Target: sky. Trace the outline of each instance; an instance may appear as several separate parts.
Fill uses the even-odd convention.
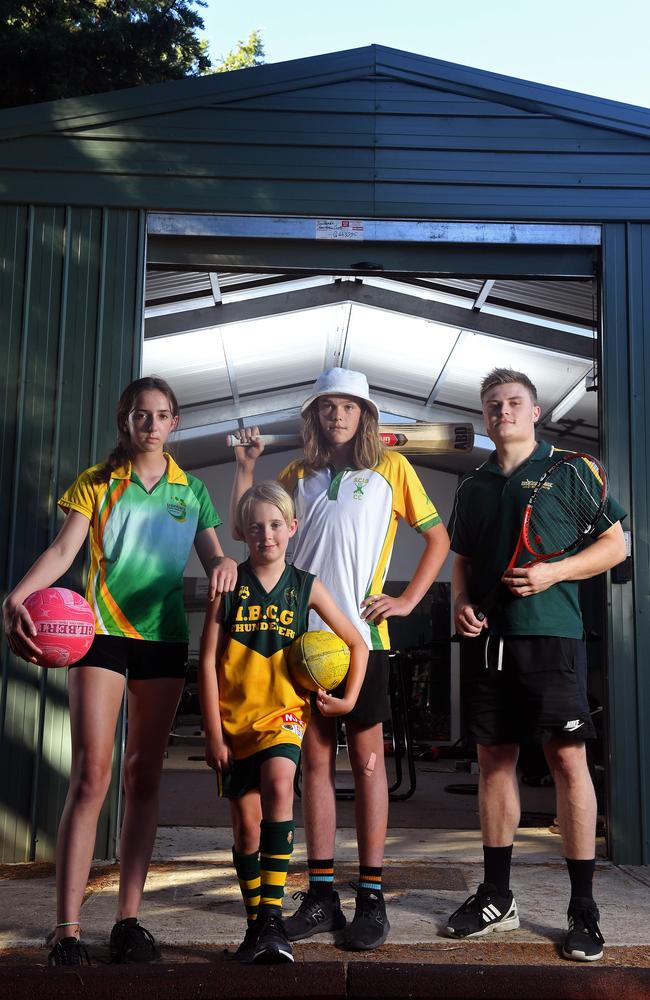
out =
[[[249,0],[237,5],[210,0],[202,11],[213,64],[256,28],[262,32],[268,62],[277,62],[377,43],[442,60],[650,108],[650,3],[646,0],[458,0],[410,0],[382,4],[381,0],[325,0],[321,3]]]

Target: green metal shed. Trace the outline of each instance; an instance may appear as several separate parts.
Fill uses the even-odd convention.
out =
[[[644,337],[650,311],[650,111],[374,46],[203,78],[0,112],[0,199],[2,386],[0,586],[3,596],[52,537],[56,522],[55,498],[76,473],[106,451],[112,437],[112,409],[120,387],[139,371],[146,247],[159,263],[191,262],[199,238],[202,258],[259,265],[261,260],[318,261],[339,271],[372,259],[376,247],[395,270],[423,259],[408,226],[400,237],[396,222],[425,223],[426,271],[457,275],[597,275],[602,293],[601,390],[602,448],[616,493],[630,513],[634,555],[632,583],[608,586],[609,853],[615,862],[650,864],[650,680],[642,650],[650,648],[650,591],[648,550],[650,418],[646,389],[650,359]],[[13,659],[4,644],[0,710],[0,861],[51,857],[69,761],[64,679]],[[313,221],[365,219],[367,239],[354,255],[341,243],[315,245]],[[111,857],[116,813],[115,794],[108,804],[96,854]],[[154,212],[159,221],[173,214],[178,224],[170,231],[150,225]],[[209,217],[202,230],[193,214]]]

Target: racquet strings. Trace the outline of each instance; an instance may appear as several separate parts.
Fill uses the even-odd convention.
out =
[[[561,461],[542,484],[531,502],[530,514],[525,539],[528,548],[538,555],[558,554],[574,547],[592,531],[595,522],[602,512],[606,490],[605,474],[593,460],[581,455],[576,455]]]

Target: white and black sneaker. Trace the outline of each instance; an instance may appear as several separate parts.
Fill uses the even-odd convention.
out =
[[[280,910],[274,907],[259,907],[257,921],[259,925],[257,941],[254,948],[252,960],[254,964],[274,964],[294,962],[293,952],[285,931]]]
[[[517,908],[512,892],[504,896],[499,896],[496,887],[489,883],[481,883],[475,894],[471,896],[451,915],[445,928],[445,934],[450,937],[461,938],[482,936],[492,932],[501,932],[519,928],[519,920]]]
[[[604,939],[598,923],[600,917],[598,909],[593,900],[580,898],[571,898],[567,912],[568,920],[568,932],[565,937],[562,952],[564,957],[570,959],[578,961],[594,961],[602,959]]]

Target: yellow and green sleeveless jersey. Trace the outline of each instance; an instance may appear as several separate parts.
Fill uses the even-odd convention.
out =
[[[220,710],[222,726],[235,759],[241,759],[278,744],[287,743],[300,747],[310,715],[309,694],[296,690],[287,666],[287,650],[294,639],[306,631],[313,575],[288,564],[276,585],[269,593],[265,590],[247,561],[239,565],[236,589],[223,597],[223,627],[226,638],[224,650],[217,668]]]
[[[204,483],[179,468],[170,455],[166,453],[167,471],[149,493],[129,464],[113,471],[108,482],[95,481],[99,464],[83,472],[57,503],[65,512],[78,511],[90,520],[90,565],[85,596],[95,612],[97,634],[170,642],[187,642],[188,633],[183,601],[183,572],[197,532],[221,524]]]
[[[387,451],[374,469],[345,469],[338,472],[330,467],[313,472],[305,468],[301,460],[294,461],[282,471],[278,480],[294,498],[298,526],[293,557],[294,564],[314,572],[330,591],[339,607],[350,619],[365,639],[369,649],[390,649],[387,623],[367,623],[360,618],[360,603],[371,594],[381,592],[388,570],[399,519],[403,518],[417,531],[422,532],[439,523],[440,518],[411,464],[401,455]],[[328,629],[327,625],[312,611],[309,630]]]

